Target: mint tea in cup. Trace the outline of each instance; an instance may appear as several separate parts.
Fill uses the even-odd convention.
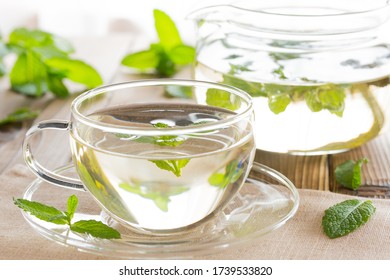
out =
[[[87,190],[106,213],[119,223],[138,231],[155,234],[167,234],[184,231],[196,226],[218,214],[237,192],[243,184],[251,168],[255,150],[253,131],[253,112],[251,98],[245,92],[232,87],[214,83],[185,80],[160,79],[138,81],[109,85],[91,90],[75,98],[71,106],[71,121],[50,121],[42,122],[31,128],[27,134],[24,143],[24,153],[27,164],[41,178],[59,186]],[[81,181],[60,176],[42,166],[34,159],[29,142],[33,135],[45,129],[57,129],[69,131],[73,163]],[[172,91],[186,93],[187,98],[172,97]]]

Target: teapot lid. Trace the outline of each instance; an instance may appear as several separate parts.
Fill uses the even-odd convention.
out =
[[[219,23],[225,23],[256,31],[276,33],[300,34],[305,35],[332,35],[365,31],[378,27],[388,20],[390,16],[390,0],[320,0],[316,1],[308,0],[297,0],[293,2],[289,0],[257,1],[253,0],[223,1],[217,0],[215,1],[207,1],[208,5],[198,8],[189,14],[188,18],[197,21],[201,21]]]

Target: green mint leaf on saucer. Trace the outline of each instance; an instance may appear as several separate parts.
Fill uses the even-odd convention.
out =
[[[366,223],[369,219],[375,212],[376,209],[369,200],[365,201],[361,201],[357,199],[353,199],[351,200],[347,200],[333,206],[325,210],[325,215],[323,216],[322,223],[323,229],[326,235],[331,238],[337,238],[348,234],[354,231]]]
[[[195,59],[195,50],[192,46],[186,45],[183,43],[178,30],[173,20],[163,11],[155,9],[153,13],[154,15],[155,29],[158,36],[159,42],[150,45],[149,49],[128,54],[122,59],[121,64],[127,67],[135,69],[142,73],[150,73],[151,71],[163,77],[172,77],[180,68],[182,66],[193,63]]]
[[[87,234],[89,234],[94,237],[98,238],[109,239],[117,239],[121,238],[121,237],[120,233],[116,230],[99,221],[93,220],[80,220],[70,225],[70,229],[75,232]]]
[[[16,28],[10,33],[8,41],[6,45],[9,53],[16,55],[16,60],[9,74],[11,87],[15,92],[34,97],[39,97],[50,90],[56,97],[64,98],[70,95],[69,91],[63,80],[67,80],[84,85],[88,88],[92,88],[101,85],[103,81],[99,73],[91,66],[83,61],[71,58],[74,49],[68,41],[53,34],[40,30],[30,30],[26,28]]]
[[[363,158],[356,161],[352,160],[349,160],[339,165],[335,168],[335,174],[336,182],[347,188],[354,190],[357,190],[361,185],[361,171],[362,165],[368,163],[368,159],[364,158]]]
[[[77,196],[73,195],[68,198],[67,206],[67,210],[66,214],[67,214],[69,220],[69,224],[70,224],[72,219],[73,219],[74,214],[76,211],[78,204],[78,200]]]
[[[73,223],[72,224],[72,220],[76,211],[78,204],[78,200],[77,196],[73,195],[68,198],[67,205],[67,210],[68,211],[64,212],[54,207],[43,204],[39,202],[22,199],[14,199],[14,204],[20,208],[24,211],[29,213],[34,216],[44,221],[56,224],[69,226],[70,230],[76,232],[81,233],[85,233],[98,238],[113,239],[120,238],[120,233],[116,230],[106,225],[99,221],[92,220],[84,221],[84,220]]]
[[[36,111],[32,111],[28,108],[23,107],[16,110],[12,113],[6,116],[5,118],[1,119],[0,120],[0,127],[5,125],[23,122],[23,121],[27,120],[31,120],[36,118],[37,117],[39,113]]]
[[[45,221],[57,224],[61,224],[64,225],[69,223],[67,215],[63,212],[62,211],[55,208],[38,202],[26,200],[24,199],[14,199],[14,204],[23,210],[40,219]]]

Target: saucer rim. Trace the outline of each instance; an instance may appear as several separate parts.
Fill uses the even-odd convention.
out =
[[[23,210],[21,212],[24,218],[32,228],[44,237],[61,245],[69,247],[73,247],[80,251],[108,257],[113,257],[121,259],[128,258],[149,259],[164,258],[162,259],[192,258],[196,256],[204,256],[219,253],[222,249],[234,247],[244,244],[272,232],[281,227],[296,214],[300,203],[300,199],[298,191],[294,184],[284,175],[274,169],[259,163],[253,162],[252,169],[278,181],[289,191],[293,205],[289,212],[281,218],[277,220],[272,224],[239,238],[229,238],[215,241],[215,239],[207,240],[203,243],[197,243],[191,246],[191,242],[173,244],[164,244],[154,243],[148,246],[144,244],[133,242],[122,242],[119,240],[104,240],[100,242],[93,241],[81,235],[76,236],[81,239],[71,237],[66,235],[66,231],[59,233],[49,228],[44,226],[46,224],[35,222],[36,218]],[[45,181],[39,178],[37,178],[27,187],[23,194],[23,198],[31,200],[34,194]],[[68,171],[74,168],[72,165],[67,165],[54,170],[58,173]],[[100,219],[100,215],[87,214],[90,216]],[[264,183],[262,180],[250,178],[250,180]],[[109,247],[110,242],[117,246],[114,248]],[[122,245],[127,248],[123,248],[117,245]],[[62,187],[55,186],[57,189]]]

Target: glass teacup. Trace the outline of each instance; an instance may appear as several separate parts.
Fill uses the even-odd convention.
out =
[[[194,227],[216,215],[226,205],[242,186],[251,168],[255,151],[253,131],[253,110],[250,96],[241,90],[232,87],[214,83],[185,80],[159,79],[138,81],[105,86],[91,90],[75,98],[71,106],[71,121],[49,121],[39,123],[31,128],[26,135],[23,147],[26,162],[33,172],[41,178],[54,184],[65,187],[88,190],[105,212],[118,222],[134,229],[155,234],[175,233]],[[46,129],[60,129],[69,131],[73,163],[81,180],[63,177],[41,166],[33,157],[29,142],[33,134]]]

